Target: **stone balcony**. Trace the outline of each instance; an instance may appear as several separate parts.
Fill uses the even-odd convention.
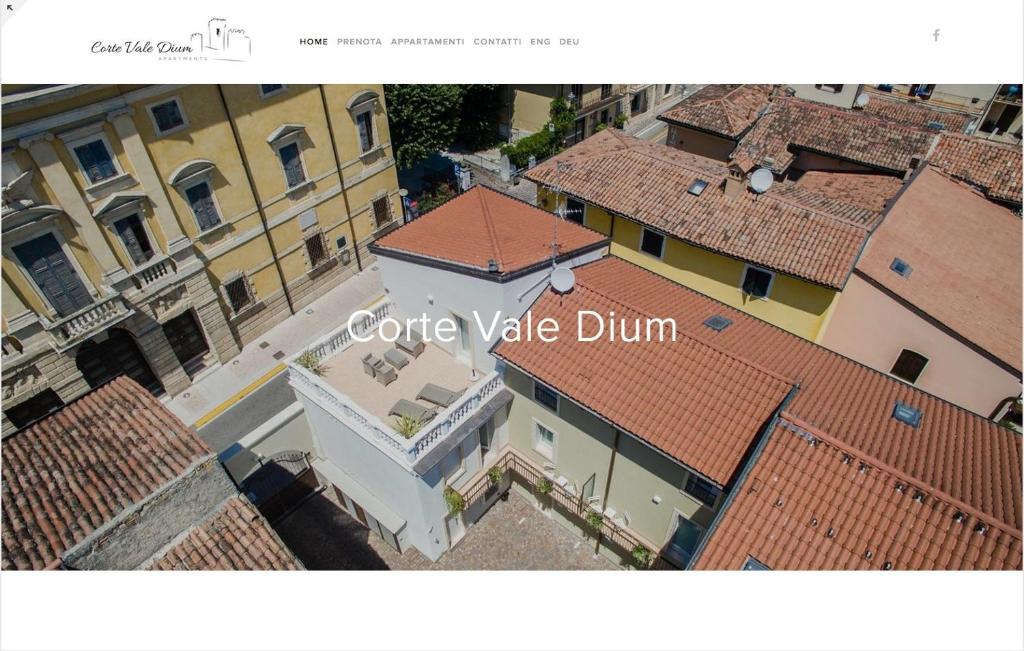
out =
[[[47,331],[56,350],[62,352],[93,336],[102,330],[115,324],[129,317],[135,311],[120,293],[114,293],[77,312],[46,326]]]
[[[319,374],[296,362],[289,364],[289,380],[294,389],[313,401],[359,435],[402,464],[419,471],[419,463],[449,435],[463,425],[505,387],[498,372],[481,373],[434,344],[427,343],[419,357],[409,357],[409,364],[397,371],[397,378],[385,386],[364,372],[361,359],[369,352],[379,357],[393,345],[376,337],[366,342],[356,341],[346,326],[326,337],[308,351],[319,361]],[[400,398],[427,407],[428,403],[416,400],[418,393],[429,382],[462,394],[446,407],[435,406],[436,415],[423,423],[421,429],[407,437],[396,430],[396,417],[388,415],[391,408]],[[376,308],[373,319],[367,319],[353,328],[358,335],[367,332],[392,311],[391,303]]]

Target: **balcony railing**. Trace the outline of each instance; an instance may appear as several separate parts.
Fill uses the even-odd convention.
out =
[[[58,351],[63,351],[94,335],[101,330],[130,316],[134,311],[120,294],[113,294],[88,307],[58,321],[47,327],[54,344]]]
[[[147,290],[172,278],[176,271],[174,264],[171,258],[164,257],[154,261],[135,271],[132,275],[132,280],[136,288],[143,291]]]
[[[20,342],[12,336],[3,333],[2,338],[2,355],[3,359],[7,359],[12,358],[22,353],[23,348]]]
[[[364,438],[376,443],[392,456],[410,465],[414,463],[465,421],[494,394],[504,386],[499,373],[492,372],[473,385],[457,400],[412,437],[406,438],[344,394],[329,385],[326,381],[294,362],[289,366],[291,383]],[[354,343],[353,334],[346,325],[309,350],[322,362],[345,350]],[[387,303],[374,310],[372,315],[353,325],[356,334],[364,334],[391,313],[392,305]]]
[[[648,563],[638,569],[661,568],[665,564],[660,560],[659,551],[602,513],[594,509],[583,497],[556,483],[553,478],[510,448],[485,470],[497,467],[504,474],[511,474],[514,479],[536,491],[541,481],[546,480],[553,485],[548,495],[553,505],[579,520],[581,525],[601,537],[601,543],[616,550],[622,558],[631,559],[636,548],[646,550]],[[473,482],[464,487],[460,492],[467,508],[487,496],[492,489],[492,482],[486,470]],[[601,526],[595,529],[586,520],[589,514],[601,514]]]

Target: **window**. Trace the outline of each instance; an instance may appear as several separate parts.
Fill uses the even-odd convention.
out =
[[[539,403],[551,410],[557,412],[558,408],[558,394],[551,388],[537,381],[534,381],[534,399]]]
[[[816,84],[813,86],[817,89],[827,92],[837,94],[842,92],[844,85],[842,84]]]
[[[920,376],[928,362],[928,358],[913,351],[904,348],[899,355],[890,372],[893,375],[909,383],[914,384]]]
[[[113,222],[114,229],[136,267],[142,265],[153,257],[154,253],[147,233],[138,214],[134,214]]]
[[[456,448],[446,460],[447,467],[444,472],[444,477],[447,484],[449,484],[461,477],[465,470],[465,460],[462,456],[460,448]]]
[[[73,151],[83,171],[91,183],[95,184],[118,175],[118,171],[109,148],[103,138],[96,138],[73,146]]]
[[[770,571],[771,568],[752,557],[748,556],[741,569],[743,571]]]
[[[663,95],[667,95],[671,94],[673,88],[673,84],[665,84],[664,87]]]
[[[573,198],[566,198],[565,218],[573,222],[580,224],[584,224],[585,204]]]
[[[373,214],[377,228],[379,228],[392,221],[391,206],[387,195],[374,200],[372,206]]]
[[[670,536],[666,550],[666,554],[680,564],[684,566],[689,563],[691,557],[704,533],[704,529],[681,515],[677,513],[675,529]]]
[[[318,230],[308,235],[304,239],[307,255],[311,269],[315,269],[329,260],[329,256],[326,241],[323,233]]]
[[[708,481],[691,474],[688,478],[684,489],[686,493],[697,499],[707,506],[713,506],[721,491]]]
[[[688,193],[699,197],[708,185],[708,182],[701,179],[696,179],[688,188]]]
[[[10,248],[27,275],[57,315],[61,317],[66,317],[92,304],[92,298],[60,242],[53,233],[46,233],[36,238],[16,245]]]
[[[304,183],[306,179],[305,171],[303,167],[298,143],[293,142],[279,148],[278,152],[285,174],[288,187],[293,188]]]
[[[581,104],[583,93],[583,88],[582,84],[575,84],[571,85],[569,102],[575,107],[578,108]]]
[[[152,105],[148,107],[158,134],[163,135],[177,130],[183,128],[186,124],[181,106],[177,98],[160,103]]]
[[[664,244],[665,239],[664,236],[652,230],[644,229],[641,237],[640,250],[653,256],[661,258],[663,254]]]
[[[919,427],[922,417],[922,412],[918,409],[896,400],[892,414],[892,417],[901,422],[915,428]]]
[[[185,190],[186,197],[194,214],[201,231],[206,231],[220,224],[221,219],[208,182],[203,181],[190,187]]]
[[[555,433],[550,430],[540,423],[535,422],[535,434],[534,449],[543,456],[549,460],[554,460]]]
[[[493,434],[486,423],[479,428],[479,436],[481,453],[485,456],[491,451],[493,443]]]
[[[703,325],[715,331],[720,332],[726,329],[733,322],[729,319],[720,315],[712,315],[703,321]]]
[[[372,107],[356,115],[356,121],[360,142],[361,152],[365,153],[374,148],[373,118]]]
[[[744,275],[742,285],[742,291],[749,296],[756,298],[766,298],[769,294],[773,280],[774,274],[768,271],[751,266],[747,266]]]
[[[260,84],[259,89],[261,97],[265,98],[283,91],[286,87],[282,84]]]
[[[20,429],[40,419],[61,408],[65,404],[53,389],[48,388],[4,412],[13,425]]]
[[[601,99],[606,99],[612,96],[612,85],[608,84],[601,84]]]
[[[224,292],[234,314],[237,314],[247,307],[254,303],[254,298],[247,278],[243,275],[236,278],[224,284]]]
[[[912,267],[905,261],[897,257],[893,259],[893,261],[890,266],[890,269],[896,273],[904,277],[909,277],[912,271]]]

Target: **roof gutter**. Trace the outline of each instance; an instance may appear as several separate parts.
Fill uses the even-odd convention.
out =
[[[716,514],[705,535],[698,545],[685,569],[692,570],[736,497],[752,470],[754,466],[761,456],[782,413],[798,392],[801,385],[796,384],[790,390],[786,397],[776,410],[764,429],[760,438],[743,468],[740,472],[734,485],[727,495],[719,510]]]

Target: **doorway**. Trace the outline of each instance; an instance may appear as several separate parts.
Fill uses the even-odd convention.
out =
[[[111,328],[105,333],[106,337],[102,342],[92,338],[80,345],[76,357],[76,365],[91,388],[97,387],[121,375],[126,375],[156,395],[163,393],[163,388],[130,333],[120,328]]]
[[[461,316],[453,314],[457,329],[456,347],[455,356],[465,362],[470,363],[472,358],[472,346],[470,328],[468,321]]]
[[[192,377],[203,368],[203,360],[209,351],[209,347],[200,325],[193,310],[189,309],[182,314],[169,320],[163,324],[164,333],[167,338],[176,357],[188,375]]]

